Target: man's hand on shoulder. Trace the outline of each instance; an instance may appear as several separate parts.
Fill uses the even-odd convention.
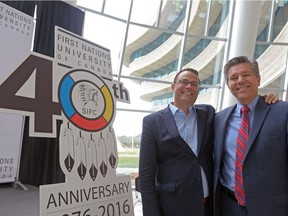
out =
[[[278,102],[278,101],[282,101],[280,100],[279,99],[279,98],[275,96],[271,93],[272,94],[267,94],[263,95],[265,103],[268,104],[274,104]]]

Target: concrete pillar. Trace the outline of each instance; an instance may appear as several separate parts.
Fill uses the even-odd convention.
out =
[[[230,28],[232,28],[231,36],[230,41],[230,47],[228,51],[229,52],[228,56],[228,60],[236,56],[245,55],[251,58],[253,57],[255,46],[259,21],[261,1],[255,0],[256,1],[244,0],[235,0],[235,7],[234,18],[231,24]],[[225,81],[225,85],[223,98],[222,109],[223,109],[236,103],[236,99],[234,97],[230,92]]]

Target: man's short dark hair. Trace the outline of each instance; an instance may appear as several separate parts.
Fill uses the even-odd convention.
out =
[[[185,68],[181,70],[175,75],[173,82],[174,83],[178,82],[177,81],[178,76],[183,72],[186,71],[188,71],[193,73],[198,76],[196,77],[199,77],[199,74],[197,70],[190,68]]]

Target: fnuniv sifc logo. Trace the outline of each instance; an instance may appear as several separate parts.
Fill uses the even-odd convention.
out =
[[[100,77],[88,71],[84,70],[74,70],[64,76],[60,83],[59,88],[59,99],[64,113],[68,120],[78,128],[86,131],[90,131],[94,132],[102,130],[108,126],[111,122],[114,116],[115,108],[113,98],[108,86],[104,82]]]

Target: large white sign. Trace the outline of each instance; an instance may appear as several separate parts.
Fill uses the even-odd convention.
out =
[[[118,159],[116,136],[112,125],[116,114],[116,101],[130,102],[129,92],[120,81],[113,80],[111,66],[110,50],[102,47],[59,27],[55,27],[55,59],[32,52],[27,54],[22,61],[14,65],[9,75],[0,82],[0,111],[29,116],[30,136],[51,137],[56,137],[56,119],[62,120],[59,142],[60,154],[60,165],[66,177],[65,183],[40,186],[40,216],[68,216],[72,215],[85,216],[112,216],[123,215],[134,216],[130,176],[116,176],[116,170]]]
[[[91,215],[96,216],[114,216],[123,215],[132,216],[134,215],[130,176],[116,176],[116,170],[118,159],[117,146],[116,139],[112,124],[116,113],[115,100],[129,102],[129,95],[123,84],[113,80],[112,76],[110,51],[105,48],[84,39],[65,30],[60,28],[56,28],[55,33],[55,63],[53,68],[54,74],[54,87],[58,87],[53,97],[60,102],[61,106],[63,123],[61,127],[60,142],[60,165],[66,177],[66,183],[55,185],[46,185],[40,187],[40,208],[41,215],[66,216],[74,215],[85,216]]]
[[[27,53],[31,51],[32,38],[33,34],[34,22],[33,18],[19,11],[0,2],[0,59],[1,63],[0,72],[0,79],[6,77],[11,68],[15,65],[15,62],[20,62]],[[1,146],[0,155],[0,183],[9,182],[14,182],[18,174],[22,137],[23,123],[24,119],[22,115],[16,115],[0,113],[0,148]]]

